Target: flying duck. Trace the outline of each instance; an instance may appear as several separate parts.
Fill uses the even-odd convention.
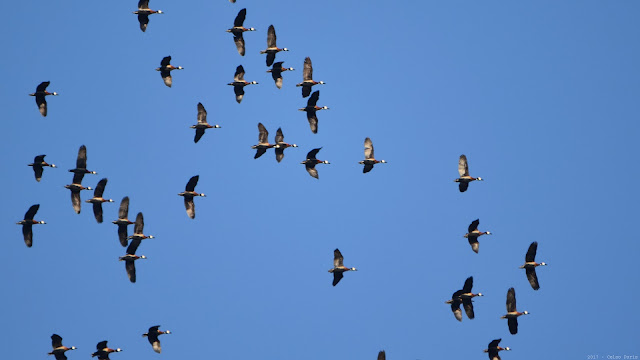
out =
[[[453,180],[459,183],[459,191],[464,192],[468,189],[469,183],[476,180],[480,181],[484,180],[480,177],[476,178],[469,176],[468,164],[466,156],[464,154],[460,156],[458,166],[458,170],[460,178]]]
[[[56,92],[51,93],[45,90],[51,82],[48,81],[40,83],[37,87],[36,92],[28,95],[30,96],[34,96],[40,112],[43,117],[46,117],[47,113],[47,103],[45,97],[49,95],[55,96],[60,95]]]
[[[277,53],[281,51],[290,51],[286,48],[278,48],[276,44],[277,39],[274,26],[270,25],[268,29],[267,44],[267,49],[260,51],[260,54],[267,54],[266,59],[266,65],[271,66],[274,62]]]
[[[343,265],[343,257],[339,249],[334,249],[334,268],[328,270],[328,272],[333,273],[333,277],[334,277],[332,285],[336,286],[343,277],[343,273],[347,271],[354,271],[358,270],[354,267],[348,268]]]
[[[146,256],[142,255],[134,255],[137,249],[141,243],[142,239],[137,238],[133,239],[127,248],[125,256],[119,257],[119,261],[125,261],[125,269],[127,273],[129,279],[131,283],[136,283],[136,274],[135,261],[139,259],[146,259]]]
[[[129,220],[128,217],[129,201],[129,197],[125,196],[121,201],[118,215],[118,219],[111,223],[118,225],[118,232],[119,240],[122,246],[126,247],[128,243],[128,239],[127,226],[134,223]]]
[[[243,26],[246,16],[246,7],[245,9],[240,10],[235,19],[233,28],[226,30],[228,32],[232,33],[234,37],[234,42],[237,48],[238,53],[242,56],[246,55],[245,54],[245,42],[243,38],[243,33],[247,31],[256,31],[256,28],[246,28]]]
[[[273,148],[279,148],[279,145],[275,144],[270,144],[268,141],[268,132],[262,123],[258,123],[259,135],[259,142],[257,145],[253,145],[251,148],[257,150],[254,159],[256,159],[263,155],[268,149]]]
[[[76,168],[67,171],[74,173],[74,183],[80,184],[85,174],[97,174],[97,172],[88,170],[86,167],[87,161],[87,150],[85,145],[83,145],[79,148],[76,163]],[[79,176],[76,183],[75,174]]]
[[[103,196],[104,189],[107,183],[107,178],[102,178],[96,186],[94,192],[94,197],[91,199],[85,200],[85,202],[93,204],[93,210],[95,218],[98,223],[103,223],[103,215],[102,202],[113,202],[113,199],[104,199]]]
[[[198,193],[194,191],[199,179],[199,175],[191,177],[187,184],[186,183],[185,191],[177,194],[184,197],[184,204],[188,215],[191,219],[195,219],[195,205],[193,200],[195,196],[205,197],[206,195],[202,193]]]
[[[498,355],[499,351],[507,351],[511,350],[509,347],[503,348],[497,345],[500,343],[501,339],[496,339],[492,341],[488,344],[488,349],[483,350],[484,352],[489,354],[488,355],[490,360],[501,360],[500,356]]]
[[[508,324],[509,330],[511,334],[517,334],[518,328],[518,324],[517,317],[524,315],[528,315],[529,313],[528,311],[518,312],[516,308],[516,303],[515,290],[513,287],[508,290],[506,303],[507,313],[500,318],[503,319],[508,319]]]
[[[159,10],[150,10],[148,4],[150,0],[140,0],[138,3],[138,10],[132,13],[138,15],[138,19],[140,26],[141,31],[145,32],[149,21],[148,16],[152,14],[163,14],[163,11]]]
[[[181,66],[176,67],[170,64],[171,56],[167,56],[162,59],[160,67],[156,68],[155,70],[160,72],[162,79],[163,77],[164,84],[168,87],[172,87],[172,80],[171,71],[176,70],[180,70],[185,69]]]
[[[276,62],[275,64],[274,62],[272,69],[266,71],[266,72],[271,73],[273,79],[278,89],[281,89],[283,83],[282,72],[287,71],[292,71],[296,69],[292,68],[293,67],[286,68],[282,66],[283,62]]]
[[[325,110],[329,109],[327,106],[319,107],[316,105],[319,98],[319,90],[314,92],[308,100],[307,107],[298,109],[300,111],[306,111],[307,117],[311,130],[315,134],[318,130],[318,119],[315,113],[320,110]]]
[[[37,221],[33,219],[39,208],[40,204],[35,204],[30,207],[24,215],[24,219],[15,224],[22,225],[22,230],[25,243],[28,247],[32,247],[33,236],[32,229],[32,225],[39,224],[45,224],[45,221]]]
[[[147,337],[149,342],[152,346],[154,351],[158,353],[161,353],[161,345],[158,336],[164,334],[171,334],[170,330],[162,331],[158,330],[160,326],[161,325],[157,325],[149,328],[148,333],[142,334],[143,337]]]
[[[115,349],[112,349],[107,347],[107,340],[106,340],[99,342],[96,347],[97,351],[92,354],[92,357],[98,357],[98,360],[110,360],[109,358],[109,354],[115,352],[120,352],[123,350],[119,348]]]
[[[134,234],[128,237],[128,239],[137,240],[151,239],[155,237],[152,235],[144,235],[143,231],[144,227],[144,222],[143,215],[140,211],[137,215],[134,227]]]
[[[519,267],[521,269],[525,269],[528,280],[531,286],[534,290],[538,290],[540,288],[536,272],[536,267],[540,266],[544,266],[548,265],[544,262],[539,263],[535,262],[535,258],[537,250],[538,242],[532,242],[529,247],[527,252],[525,256],[525,264]]]
[[[40,182],[43,174],[43,169],[46,165],[53,168],[57,168],[55,164],[50,164],[44,161],[44,157],[47,155],[39,155],[34,158],[34,162],[27,165],[33,167],[33,169],[36,181]]]
[[[374,157],[374,150],[371,139],[367,137],[364,142],[365,149],[364,147],[365,160],[360,161],[359,164],[364,164],[363,173],[366,173],[372,170],[375,164],[380,163],[386,163],[386,160],[376,160]]]
[[[313,70],[312,63],[310,57],[306,57],[304,61],[303,74],[303,82],[297,84],[296,87],[302,87],[302,98],[307,97],[311,94],[311,90],[312,86],[319,84],[326,84],[322,81],[317,82],[313,80]]]
[[[316,159],[316,155],[322,148],[317,148],[310,151],[307,155],[306,159],[300,164],[304,164],[306,169],[310,176],[315,177],[313,178],[319,179],[318,173],[315,168],[316,164],[330,164],[329,161],[325,160],[324,161]]]
[[[463,288],[453,293],[452,299],[445,302],[447,304],[451,304],[451,308],[454,315],[458,321],[462,321],[462,315],[460,307],[461,303],[462,304],[469,319],[474,319],[475,316],[472,301],[473,297],[482,296],[484,295],[481,292],[476,294],[472,293],[473,281],[473,277],[468,277],[465,282]]]
[[[236,70],[234,77],[234,82],[227,84],[234,87],[234,91],[236,98],[237,103],[241,103],[244,95],[244,87],[250,85],[259,83],[255,81],[248,82],[244,79],[245,71],[242,65],[239,65]]]
[[[468,229],[468,233],[463,236],[468,239],[469,244],[471,245],[472,249],[477,254],[479,250],[479,246],[478,237],[484,235],[491,235],[490,231],[482,232],[478,230],[479,219],[475,219],[469,226]]]
[[[275,138],[275,148],[276,160],[280,163],[284,156],[284,150],[288,147],[299,147],[295,144],[289,144],[284,142],[284,137],[281,128],[278,128]]]
[[[197,118],[198,123],[195,125],[193,125],[189,128],[196,129],[196,133],[194,139],[194,143],[197,143],[204,134],[206,129],[215,128],[220,128],[220,125],[212,125],[208,124],[207,119],[207,113],[204,107],[201,103],[198,103],[197,108],[198,109]]]
[[[94,190],[90,187],[85,187],[80,184],[84,176],[84,173],[74,173],[72,184],[63,186],[71,191],[71,195],[72,205],[76,213],[80,215],[81,209],[81,204],[80,191],[85,190]]]
[[[67,356],[66,358],[65,352],[69,350],[73,350],[78,349],[74,346],[70,347],[63,346],[62,343],[62,337],[56,334],[51,335],[53,351],[47,354],[50,355],[54,355],[56,359],[57,360],[67,360]]]

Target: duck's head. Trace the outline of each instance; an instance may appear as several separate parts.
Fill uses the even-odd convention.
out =
[[[184,67],[180,66],[179,66],[175,69],[180,70],[184,69]]]
[[[323,110],[327,110],[330,109],[326,106],[324,106],[320,109]]]
[[[214,125],[213,128],[221,128],[221,126],[219,125]]]
[[[298,145],[294,144],[292,144],[291,147],[298,147]]]
[[[87,190],[93,190],[93,188],[91,187],[87,187],[83,189]]]
[[[167,330],[163,332],[166,334],[171,334],[171,331]]]
[[[486,231],[485,234],[487,235],[491,235],[493,234],[489,231]]]
[[[356,271],[358,270],[354,267],[350,268],[351,271]]]
[[[67,350],[75,350],[78,348],[74,346],[72,346],[72,347]]]
[[[289,51],[289,49],[287,48],[283,48],[280,50],[285,51]]]
[[[522,312],[522,315],[526,315],[531,314],[529,312],[525,310],[526,311]]]
[[[142,255],[141,254],[140,259],[146,259],[148,258],[144,255]]]
[[[503,350],[508,351],[512,350],[508,347],[504,347],[506,348],[503,348]]]
[[[159,10],[155,13],[160,14],[162,14],[165,13],[161,10]]]
[[[387,163],[386,160],[380,160],[380,163]]]
[[[321,162],[325,164],[329,164],[331,163],[327,160]]]
[[[198,194],[198,196],[205,197],[207,196],[203,193],[199,193],[201,194]]]
[[[49,166],[53,168],[57,168],[58,167],[54,164],[49,164]]]
[[[479,177],[477,178],[476,179],[476,180],[481,181],[482,181],[484,180],[480,177]]]
[[[290,67],[285,70],[291,71],[296,70],[294,68]]]
[[[41,224],[46,224],[46,222],[44,221],[39,221],[36,223]]]
[[[105,202],[114,202],[114,200],[110,199],[109,199]]]
[[[156,238],[152,235],[149,235],[148,238],[151,239]]]
[[[246,31],[256,31],[256,29],[252,27],[252,28],[247,29]]]
[[[318,84],[327,84],[323,81],[319,81]]]
[[[548,264],[544,262],[542,262],[538,264],[540,265],[538,266],[545,266]]]
[[[56,96],[60,94],[56,92],[51,93],[48,95],[51,95]]]
[[[258,84],[258,82],[257,81],[253,81],[248,84]]]
[[[90,174],[99,174],[95,171],[91,171],[87,172]]]

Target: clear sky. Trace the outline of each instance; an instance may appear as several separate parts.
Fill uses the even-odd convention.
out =
[[[166,13],[151,16],[146,34],[140,31],[135,14],[136,1],[90,3],[75,1],[6,2],[2,14],[3,81],[0,90],[2,185],[0,270],[4,273],[0,331],[5,359],[45,359],[53,332],[80,349],[68,354],[70,360],[87,359],[101,339],[125,350],[111,360],[184,359],[372,360],[384,348],[389,360],[484,359],[483,349],[496,337],[513,350],[502,359],[587,359],[589,355],[640,355],[638,297],[638,192],[636,188],[640,70],[640,3],[633,1],[509,1],[337,2],[220,0],[183,2],[152,0],[149,5]],[[67,188],[79,146],[87,145],[89,168],[100,174],[85,176],[83,184],[94,187],[103,176],[109,179],[104,195],[117,201],[104,205],[105,222],[97,225],[88,203],[76,215]],[[143,241],[138,251],[149,259],[137,261],[138,283],[128,282],[114,221],[121,197],[131,197],[129,219],[143,211],[146,232],[158,238]],[[312,135],[304,113],[296,110],[307,105],[295,84],[301,81],[304,57],[312,58],[320,95],[319,132]],[[475,301],[476,320],[456,321],[445,302],[469,275],[475,277],[474,291],[486,294]],[[271,23],[277,29],[278,45],[292,50],[276,57],[297,70],[284,73],[284,89],[277,90],[265,65],[266,32]],[[258,121],[267,126],[270,141],[281,126],[287,141],[301,146],[287,150],[281,164],[271,151],[254,161]],[[519,266],[531,241],[539,241],[537,260],[550,264],[538,270],[541,289],[533,292]],[[507,288],[515,286],[519,310],[532,313],[520,320],[519,334],[510,336],[504,315]],[[258,29],[245,35],[247,55],[240,57],[227,30],[243,7],[247,8],[246,26]],[[34,247],[26,248],[17,221],[36,202],[41,205],[36,219],[48,222],[34,227]],[[200,175],[195,220],[188,219],[180,193],[192,175]],[[468,156],[471,175],[484,177],[461,195],[455,182],[459,154]],[[244,65],[247,80],[260,82],[247,88],[243,103],[237,104],[230,83],[239,64]],[[208,130],[199,143],[193,144],[197,102],[206,106],[209,122],[223,128]],[[334,248],[342,250],[346,265],[358,267],[333,288],[331,273]],[[475,218],[494,235],[480,238],[480,254],[474,254],[463,236]],[[51,81],[48,117],[42,118],[30,94],[41,81]],[[141,334],[156,323],[175,334],[162,336],[163,354],[155,354]],[[372,138],[377,158],[389,161],[362,175],[363,140]],[[332,164],[318,165],[319,181],[309,176],[300,162],[315,147],[323,147],[318,157]],[[167,54],[184,70],[173,73],[173,88],[166,87],[156,69]],[[39,184],[27,164],[40,153],[60,168],[46,170]]]

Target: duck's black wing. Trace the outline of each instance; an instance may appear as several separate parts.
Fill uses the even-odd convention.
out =
[[[234,27],[242,27],[246,17],[246,8],[242,8],[238,13],[234,21]]]
[[[527,268],[525,269],[527,278],[531,286],[534,290],[539,290],[540,287],[539,284],[535,268]]]
[[[197,184],[199,179],[199,175],[198,175],[191,177],[187,184],[184,191],[191,192],[195,191],[195,187]]]
[[[534,242],[531,243],[525,256],[525,262],[535,262],[535,258],[536,256],[538,243],[534,241]]]
[[[471,234],[472,232],[477,230],[479,225],[479,219],[475,219],[468,227],[468,233]]]

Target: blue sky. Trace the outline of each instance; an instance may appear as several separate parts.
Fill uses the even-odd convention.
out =
[[[507,2],[336,3],[227,1],[182,3],[152,0],[149,5],[166,13],[151,16],[146,34],[138,29],[135,0],[88,9],[79,2],[6,3],[2,14],[4,59],[2,122],[3,185],[1,270],[5,273],[2,330],[5,358],[43,358],[50,349],[50,335],[55,332],[80,349],[68,354],[70,360],[87,358],[101,339],[125,350],[111,360],[167,358],[284,359],[372,359],[384,348],[389,359],[487,358],[481,351],[495,337],[514,350],[502,358],[537,359],[550,356],[587,359],[587,355],[640,355],[637,327],[640,314],[632,309],[638,294],[637,193],[635,189],[640,71],[638,3],[633,1]],[[70,183],[78,147],[87,145],[89,168],[100,174],[85,176],[83,184],[94,187],[103,176],[110,179],[104,195],[117,202],[104,205],[105,223],[96,224],[89,203],[76,216],[64,185]],[[137,262],[138,283],[128,283],[113,220],[123,196],[130,196],[130,220],[141,210],[145,216],[145,232],[158,238],[144,241],[137,252],[149,258]],[[318,113],[319,133],[312,134],[301,108],[306,104],[295,84],[301,81],[304,57],[313,59],[315,81],[323,80],[318,105],[332,108]],[[475,301],[476,320],[457,322],[445,302],[469,275],[475,277],[474,291],[486,294]],[[284,89],[277,90],[265,65],[266,30],[271,23],[277,29],[278,45],[292,50],[276,57],[297,70],[284,73]],[[258,122],[264,123],[272,138],[281,126],[286,140],[301,147],[287,150],[280,165],[271,151],[254,161]],[[533,292],[519,266],[531,241],[539,241],[537,260],[550,263],[537,271],[542,289]],[[532,313],[520,320],[519,334],[509,335],[504,315],[507,288],[516,288],[518,308]],[[239,10],[247,7],[245,26],[259,30],[245,34],[247,54],[240,58],[228,30]],[[25,247],[17,221],[36,202],[41,205],[32,248]],[[485,178],[462,195],[454,182],[459,154],[468,156],[471,175]],[[179,194],[192,175],[200,175],[195,220],[188,218]],[[335,247],[342,251],[346,265],[358,267],[333,288],[329,272]],[[243,64],[248,81],[257,80],[238,105],[230,86],[236,66]],[[193,141],[197,102],[206,106],[209,122],[223,127],[209,130],[197,145]],[[470,222],[475,219],[494,236],[480,238],[480,254],[473,253],[463,236]],[[156,323],[175,333],[161,337],[164,352],[158,356],[140,335]],[[186,69],[173,74],[173,88],[166,88],[155,69],[167,54]],[[41,81],[51,81],[48,117],[41,118],[31,93]],[[377,158],[389,161],[362,175],[363,138],[372,138]],[[315,147],[323,147],[318,157],[332,163],[318,166],[320,180],[312,179],[299,163]],[[38,153],[60,168],[46,170],[39,184],[28,165]]]

